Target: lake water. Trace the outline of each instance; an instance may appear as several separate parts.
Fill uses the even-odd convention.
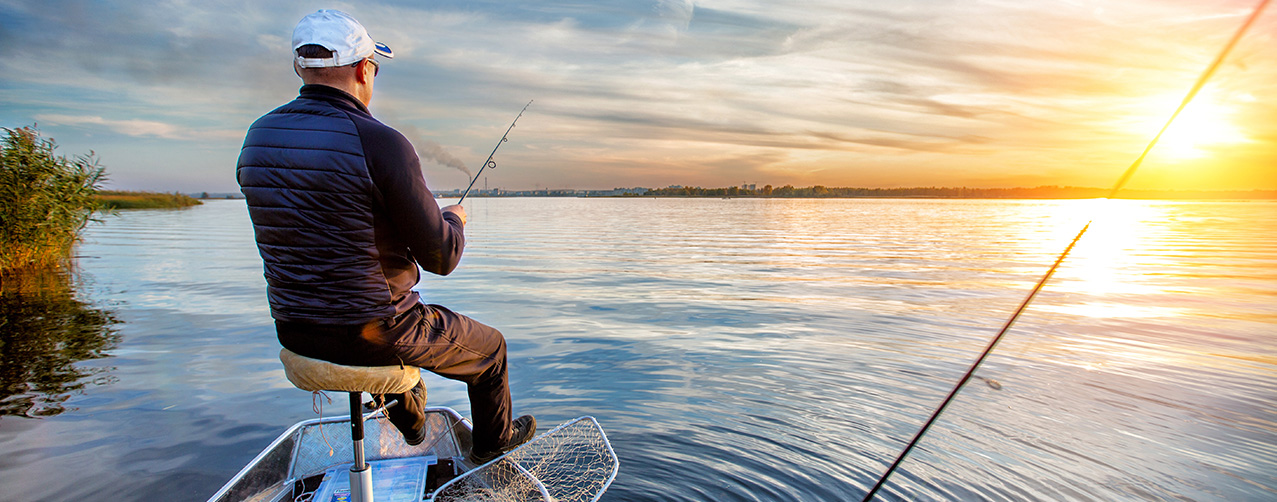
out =
[[[859,500],[1088,217],[1099,215],[1088,235],[879,496],[887,500],[1277,500],[1277,202],[1040,201],[960,200],[469,199],[468,247],[460,268],[452,276],[423,278],[423,296],[502,329],[508,339],[515,413],[534,413],[544,429],[580,415],[597,416],[621,459],[620,474],[604,501]],[[313,417],[310,394],[294,388],[284,379],[244,202],[212,201],[187,210],[123,212],[89,228],[79,256],[77,309],[114,319],[61,369],[64,383],[50,384],[42,362],[6,356],[6,415],[0,418],[0,496],[4,500],[204,500],[290,424]],[[463,385],[426,374],[431,403],[469,412]],[[25,344],[65,355],[66,342]],[[325,414],[343,413],[338,401]]]

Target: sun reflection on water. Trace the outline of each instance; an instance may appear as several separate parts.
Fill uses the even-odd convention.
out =
[[[1089,221],[1090,226],[1047,286],[1050,290],[1070,294],[1067,302],[1035,306],[1039,309],[1094,318],[1140,318],[1175,317],[1182,309],[1156,305],[1126,303],[1126,299],[1135,296],[1155,295],[1167,292],[1157,277],[1166,271],[1153,271],[1172,245],[1166,241],[1167,233],[1157,231],[1168,217],[1168,206],[1155,201],[1108,199],[1075,200],[1060,207],[1066,213],[1055,226],[1049,238],[1037,240],[1038,252],[1059,254]]]
[[[1239,361],[1256,361],[1254,370],[1271,375],[1271,358],[1255,356],[1249,337],[1222,336],[1228,326],[1272,319],[1261,314],[1221,316],[1219,306],[1271,288],[1241,275],[1269,265],[1272,246],[1251,232],[1238,232],[1237,223],[1251,220],[1241,217],[1235,220],[1213,216],[1220,203],[1093,199],[1061,202],[1047,213],[1041,225],[1028,230],[1039,238],[1023,238],[1021,243],[1044,258],[1054,259],[1089,221],[1090,226],[1018,325],[1022,336],[1012,355],[1080,368],[1089,372],[1126,373],[1152,379],[1180,375],[1180,369],[1239,371]],[[1024,336],[1035,327],[1038,332]]]

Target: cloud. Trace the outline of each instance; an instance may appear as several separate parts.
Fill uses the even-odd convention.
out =
[[[116,133],[134,137],[153,137],[176,140],[223,139],[242,138],[244,132],[227,130],[217,131],[206,130],[202,131],[194,130],[162,122],[136,119],[107,119],[100,116],[82,116],[58,114],[39,114],[35,116],[37,123],[60,126],[95,127],[112,131]]]
[[[42,122],[52,125],[82,126],[86,125],[101,126],[118,133],[136,137],[149,136],[171,139],[182,139],[184,135],[176,126],[159,122],[133,119],[127,120],[109,120],[99,116],[76,116],[56,114],[40,114],[35,117],[38,122]]]

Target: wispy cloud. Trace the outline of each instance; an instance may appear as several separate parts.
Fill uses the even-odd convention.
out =
[[[151,136],[169,139],[184,139],[189,136],[184,134],[181,128],[161,122],[131,119],[123,120],[109,120],[99,116],[77,116],[57,114],[39,114],[35,116],[36,121],[50,125],[85,126],[99,126],[124,135],[133,136]]]
[[[57,114],[38,114],[34,117],[38,125],[70,126],[97,129],[104,129],[119,134],[135,137],[152,137],[176,140],[185,140],[236,139],[242,137],[243,132],[236,130],[198,130],[163,122],[135,119],[109,119],[98,116],[84,116]]]

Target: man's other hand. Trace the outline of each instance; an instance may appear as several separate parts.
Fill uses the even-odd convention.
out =
[[[461,221],[463,226],[467,223],[467,215],[464,207],[458,204],[454,204],[441,208],[442,212],[455,214],[459,217]]]

